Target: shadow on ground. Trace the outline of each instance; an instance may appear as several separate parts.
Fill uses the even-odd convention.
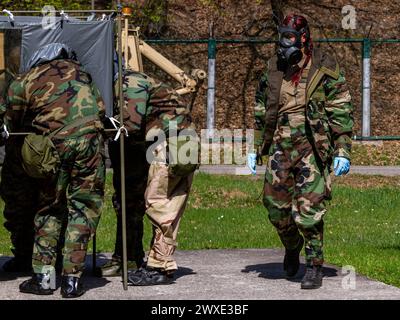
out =
[[[102,287],[106,285],[111,282],[105,278],[92,277],[92,256],[88,254],[86,264],[86,269],[83,276],[84,284],[86,289],[88,290],[97,288]],[[10,281],[17,280],[18,278],[25,278],[31,276],[31,272],[17,273],[4,272],[2,269],[3,264],[7,261],[13,257],[1,256],[0,259],[0,281]],[[59,274],[57,277],[57,288],[60,286],[61,278]],[[21,279],[21,283],[23,280]]]
[[[178,269],[175,274],[174,277],[175,280],[182,277],[192,275],[196,275],[197,273],[192,270],[194,269],[183,267],[178,267]]]
[[[87,291],[98,288],[103,287],[112,282],[105,277],[97,277],[93,275],[93,259],[92,255],[88,255],[86,261],[86,268],[82,278],[84,282],[84,286]],[[0,281],[14,281],[21,277],[21,282],[26,278],[32,274],[30,272],[26,273],[14,273],[4,272],[2,269],[3,264],[11,258],[7,256],[0,256]],[[185,267],[179,267],[175,274],[174,279],[175,280],[185,276],[196,275],[193,269]],[[109,258],[105,255],[98,253],[96,261],[96,266],[100,266],[107,262]],[[56,284],[57,282],[57,288],[60,288],[61,278],[58,274]],[[122,278],[121,281],[122,284]]]
[[[13,257],[5,256],[0,256],[0,282],[3,281],[12,281],[17,279],[20,277],[25,277],[30,276],[31,273],[30,272],[22,273],[18,273],[4,272],[2,268],[3,264],[7,261]]]
[[[286,279],[286,276],[283,267],[282,263],[268,263],[264,264],[249,265],[240,271],[244,273],[250,273],[252,272],[260,274],[258,276],[263,278],[275,280],[280,279]],[[300,282],[305,272],[305,265],[301,263],[298,274],[293,278],[287,280],[294,282]],[[334,277],[338,276],[336,269],[329,267],[324,266],[323,271],[324,277]]]
[[[175,272],[174,277],[175,280],[181,277],[182,277],[190,275],[194,275],[197,273],[193,271],[193,269],[185,267],[181,267],[179,266],[177,271]],[[105,254],[99,253],[96,257],[96,266],[98,267],[104,264],[108,261],[109,261],[110,257]],[[92,259],[90,256],[90,265],[86,268],[88,273],[91,273],[92,269]]]

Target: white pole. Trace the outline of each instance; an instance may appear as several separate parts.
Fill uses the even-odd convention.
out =
[[[370,54],[371,44],[369,39],[364,39],[363,44],[363,75],[362,98],[362,137],[369,137],[371,134],[370,125],[371,119],[370,90],[370,82],[371,84],[370,78],[371,74],[370,69],[371,64],[370,59]]]
[[[213,23],[210,23],[210,36],[208,44],[208,79],[207,102],[207,137],[208,139],[212,138],[214,134],[215,124],[215,86],[216,80],[215,82],[216,74],[216,41],[213,37]]]

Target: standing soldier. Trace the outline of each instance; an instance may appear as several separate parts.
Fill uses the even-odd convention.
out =
[[[144,193],[146,188],[149,166],[146,160],[146,147],[144,141],[136,142],[131,134],[125,141],[125,173],[126,195],[126,223],[127,249],[128,269],[136,269],[141,267],[144,261],[143,238],[143,219],[145,212]],[[120,142],[110,139],[108,145],[108,149],[113,171],[113,186],[115,191],[112,198],[113,205],[117,216],[117,221],[116,240],[112,259],[102,266],[96,269],[96,274],[101,277],[104,276],[122,276],[122,216],[121,193]]]
[[[104,144],[101,132],[102,127],[101,122],[104,116],[104,105],[99,93],[90,76],[75,59],[71,49],[62,44],[53,43],[38,50],[32,57],[29,64],[30,70],[11,83],[8,93],[7,109],[5,120],[13,132],[18,130],[25,117],[33,118],[31,130],[39,134],[27,135],[22,150],[24,169],[32,176],[43,178],[38,180],[41,186],[39,200],[39,209],[35,217],[35,236],[32,262],[34,274],[31,279],[24,281],[20,286],[20,292],[44,295],[52,294],[55,288],[49,282],[49,275],[54,274],[54,266],[64,211],[59,209],[68,204],[68,220],[65,235],[64,256],[61,286],[61,295],[66,298],[78,297],[85,292],[80,278],[84,269],[87,247],[90,239],[96,230],[103,200],[105,171],[104,160]],[[37,157],[39,149],[43,156],[40,162]]]
[[[193,174],[197,166],[197,159],[187,164],[173,163],[166,164],[172,159],[159,161],[160,154],[168,141],[158,141],[158,147],[154,151],[158,156],[157,160],[150,159],[151,147],[147,150],[148,142],[155,137],[167,137],[170,141],[177,141],[176,136],[172,137],[169,130],[173,123],[176,124],[178,134],[182,129],[193,129],[190,118],[188,108],[174,90],[165,84],[157,81],[142,73],[127,70],[124,75],[123,90],[125,105],[123,111],[124,125],[129,134],[128,142],[126,147],[128,158],[126,158],[127,170],[126,186],[127,202],[127,236],[128,260],[143,258],[142,240],[143,230],[143,215],[145,210],[153,226],[153,239],[146,266],[129,274],[129,282],[134,285],[149,285],[170,283],[174,272],[178,268],[172,256],[176,247],[176,238],[180,220],[185,208],[191,186]],[[114,185],[116,192],[117,208],[121,207],[120,202],[119,179],[119,157],[115,156],[119,148],[113,141],[110,145],[110,157],[113,162],[114,172]],[[117,228],[117,235],[116,252],[122,252],[121,228]],[[128,163],[135,157],[138,159],[131,163],[139,165],[136,169]],[[196,154],[197,150],[191,149],[191,153]],[[137,202],[129,201],[135,197]]]
[[[1,75],[1,85],[0,122],[2,129],[1,145],[5,145],[5,156],[1,171],[0,190],[0,195],[4,202],[4,209],[3,213],[5,221],[4,226],[10,233],[10,238],[12,246],[11,250],[14,257],[4,263],[2,267],[5,272],[30,272],[32,269],[32,256],[34,233],[33,221],[36,210],[38,193],[36,180],[28,176],[22,167],[21,148],[24,140],[24,136],[14,136],[8,137],[7,130],[4,125],[3,120],[6,109],[5,100],[8,86],[17,75],[19,70],[20,49],[20,45],[15,45],[9,51],[4,49],[4,60],[6,60],[6,68]],[[21,127],[22,131],[30,130],[31,126],[31,119],[26,119]]]
[[[334,59],[319,48],[313,49],[308,23],[304,17],[299,15],[288,15],[279,28],[279,53],[269,61],[267,70],[260,82],[256,97],[255,117],[256,123],[255,144],[257,148],[257,154],[248,154],[248,165],[255,174],[256,158],[269,154],[264,189],[264,205],[268,209],[270,222],[274,225],[285,248],[284,269],[288,277],[296,276],[299,266],[299,256],[305,240],[306,272],[301,283],[301,289],[316,289],[322,285],[323,245],[323,217],[326,212],[324,201],[331,199],[330,168],[333,160],[334,175],[346,174],[350,167],[351,136],[353,125],[351,98],[343,75]]]
[[[145,212],[145,208],[144,195],[147,183],[149,165],[146,159],[146,152],[145,133],[143,125],[144,121],[134,118],[144,116],[136,110],[136,105],[129,100],[124,110],[124,124],[128,132],[128,136],[125,140],[125,172],[126,202],[126,225],[128,269],[136,269],[141,267],[143,263],[145,254],[143,248],[143,219]],[[113,169],[113,186],[115,191],[112,198],[113,205],[116,213],[117,219],[116,240],[112,259],[100,267],[96,269],[96,273],[99,277],[122,276],[122,216],[121,193],[121,175],[120,142],[111,138],[108,140],[108,148],[111,165]],[[114,106],[114,114],[119,114],[119,103],[118,95],[115,95]],[[115,88],[115,93],[118,93],[118,74],[116,71],[114,76]],[[114,60],[114,70],[118,70],[118,60]],[[114,127],[107,121],[106,126]],[[124,91],[126,95],[127,88],[125,87]],[[116,53],[114,58],[117,59]],[[119,119],[118,115],[115,119]]]

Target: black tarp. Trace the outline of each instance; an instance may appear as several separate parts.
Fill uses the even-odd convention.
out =
[[[41,47],[50,43],[57,42],[64,43],[70,47],[76,52],[78,60],[83,64],[85,70],[89,72],[100,91],[105,102],[107,110],[107,115],[112,115],[113,89],[113,55],[114,49],[113,26],[113,20],[95,21],[84,21],[72,18],[68,19],[60,17],[54,17],[54,23],[51,28],[42,24],[44,20],[40,17],[14,16],[14,22],[10,21],[7,16],[0,16],[0,29],[22,29],[20,72],[26,72],[28,68],[28,63],[33,53]]]

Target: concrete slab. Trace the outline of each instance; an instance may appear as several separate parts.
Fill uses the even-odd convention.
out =
[[[177,251],[176,256],[179,266],[175,282],[170,285],[146,287],[129,287],[127,291],[123,291],[121,278],[96,278],[91,276],[89,270],[85,276],[85,285],[89,291],[79,299],[88,300],[103,299],[107,300],[124,299],[137,300],[279,300],[333,300],[346,300],[393,299],[400,300],[400,289],[359,275],[355,276],[355,289],[349,285],[347,272],[344,276],[341,269],[331,265],[325,265],[323,287],[317,290],[300,290],[300,282],[305,270],[303,263],[297,277],[290,281],[286,280],[282,268],[283,250],[273,249],[232,249],[226,250]],[[28,277],[5,273],[0,271],[0,299],[7,300],[35,299],[39,300],[48,299],[62,299],[58,290],[51,296],[38,296],[20,293],[17,286]],[[97,263],[101,264],[107,255],[101,255]],[[0,257],[0,266],[6,261],[8,257]],[[87,264],[89,269],[91,257],[88,257]]]

